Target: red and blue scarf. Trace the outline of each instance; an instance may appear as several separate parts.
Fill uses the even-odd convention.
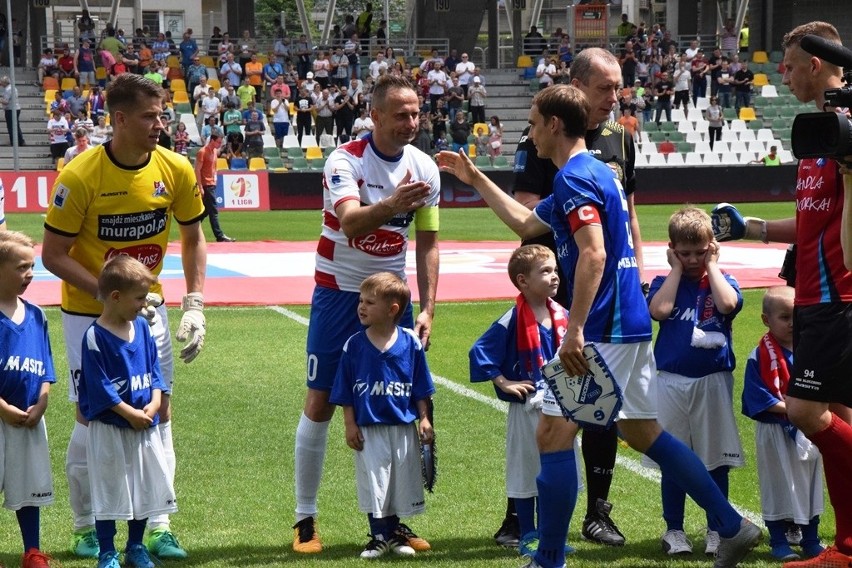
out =
[[[522,294],[518,294],[516,301],[517,323],[517,345],[521,372],[535,383],[542,379],[540,369],[546,362],[542,348],[539,330],[539,324],[531,307]],[[547,299],[547,307],[550,314],[554,344],[554,351],[558,350],[566,333],[568,321],[561,305],[551,299]]]

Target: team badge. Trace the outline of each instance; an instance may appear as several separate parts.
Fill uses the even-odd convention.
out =
[[[165,185],[162,181],[155,181],[154,184],[154,188],[153,197],[159,197],[167,195],[168,193],[167,189]]]
[[[54,206],[58,208],[63,208],[65,202],[71,191],[68,187],[62,184],[59,184],[56,190],[54,195],[53,202]]]

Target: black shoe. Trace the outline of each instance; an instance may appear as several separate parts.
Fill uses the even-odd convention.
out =
[[[226,235],[221,236],[223,237],[216,238],[217,242],[234,242],[237,240]]]
[[[596,509],[595,513],[586,517],[583,523],[581,535],[585,539],[593,542],[610,546],[623,546],[625,543],[625,538],[611,519],[609,514],[612,508],[612,504],[599,498],[596,503]]]
[[[499,530],[495,533],[493,538],[498,545],[513,548],[517,548],[520,540],[520,528],[517,515],[507,515],[504,520]]]

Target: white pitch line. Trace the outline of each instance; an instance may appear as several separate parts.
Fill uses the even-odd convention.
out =
[[[508,414],[508,403],[483,394],[442,376],[432,374],[433,382],[458,394],[484,404],[504,414]],[[640,462],[630,457],[618,455],[616,459],[616,463],[629,471],[652,482],[660,483],[661,475],[659,470],[643,466]],[[305,326],[309,323],[308,319],[295,312],[279,306],[267,306],[270,310],[274,311]],[[761,528],[765,528],[761,515],[737,506],[732,503],[737,512]],[[577,444],[581,443],[578,437]]]

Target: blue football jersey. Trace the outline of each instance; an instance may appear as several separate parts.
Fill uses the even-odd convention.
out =
[[[357,424],[363,426],[377,424],[410,424],[418,418],[416,402],[430,396],[435,391],[421,343],[412,331],[398,326],[396,342],[386,351],[382,352],[371,343],[365,331],[354,334],[345,344],[329,402],[337,405],[354,407]]]
[[[651,340],[651,320],[641,287],[640,277],[632,240],[627,201],[623,188],[611,168],[587,153],[574,154],[554,179],[554,193],[536,206],[535,214],[544,223],[550,226],[556,240],[558,261],[567,279],[568,305],[570,311],[577,263],[580,251],[574,239],[567,215],[580,207],[591,204],[598,210],[602,226],[606,257],[602,278],[584,329],[584,336],[587,341],[611,343],[633,343]]]
[[[166,394],[170,392],[164,383],[159,364],[156,345],[148,324],[144,318],[139,317],[133,322],[135,334],[132,341],[128,342],[118,337],[95,322],[87,330],[83,339],[81,362],[81,376],[78,393],[80,410],[87,420],[96,420],[119,427],[131,428],[128,421],[110,409],[123,401],[136,409],[142,409],[151,401],[153,389],[159,389]],[[155,415],[153,425],[158,424],[159,417]]]
[[[47,321],[44,313],[40,308],[21,299],[25,309],[24,319],[20,324],[16,324],[4,314],[0,313],[0,398],[23,411],[37,402],[42,384],[56,382],[48,331]]]

